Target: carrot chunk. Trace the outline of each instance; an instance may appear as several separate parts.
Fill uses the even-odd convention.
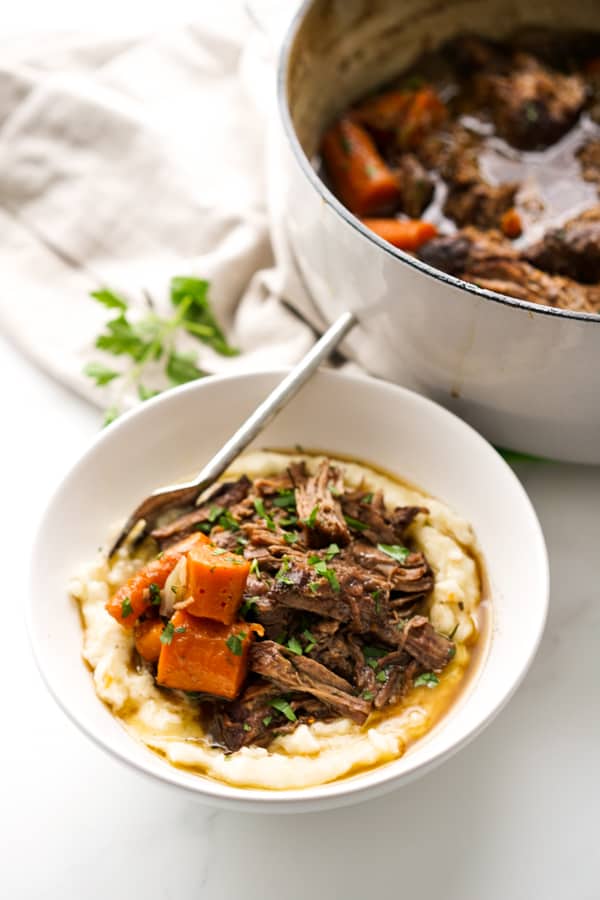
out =
[[[504,213],[501,218],[500,225],[501,229],[505,236],[511,239],[517,239],[522,233],[522,222],[519,214],[513,207]]]
[[[187,559],[187,595],[194,601],[186,606],[187,611],[193,615],[215,620],[227,625],[233,623],[241,602],[249,570],[249,563],[242,557],[211,545],[199,545],[189,552]]]
[[[163,621],[157,618],[138,622],[134,631],[136,648],[141,657],[150,662],[158,661],[162,645],[160,640],[164,627]]]
[[[367,218],[362,220],[364,225],[384,240],[403,250],[414,251],[432,238],[436,236],[437,230],[434,224],[421,220],[399,220],[391,218],[371,219]]]
[[[249,648],[254,634],[252,627],[246,623],[237,623],[229,626],[206,619],[200,619],[188,614],[187,610],[177,610],[164,631],[158,666],[157,683],[169,688],[206,693],[231,700],[237,696],[247,673]],[[165,642],[165,633],[169,639]]]
[[[199,532],[185,538],[172,546],[161,556],[147,564],[115,592],[106,605],[107,610],[124,628],[133,628],[138,619],[152,604],[152,590],[158,590],[162,589],[169,575],[181,557],[194,547],[204,543],[209,543],[208,539],[203,533]]]
[[[447,108],[432,88],[424,87],[413,94],[411,102],[405,110],[397,130],[396,135],[398,146],[402,149],[416,149],[425,136],[444,121],[447,116]]]
[[[324,161],[337,193],[344,204],[356,215],[371,215],[394,208],[399,203],[400,191],[398,180],[379,153],[372,138],[363,127],[348,117],[344,117],[327,131],[322,142],[322,152]]]
[[[351,115],[354,120],[378,132],[386,133],[395,131],[414,97],[414,92],[403,90],[391,90],[363,102],[352,110]]]

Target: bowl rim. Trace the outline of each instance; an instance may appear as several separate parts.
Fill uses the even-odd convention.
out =
[[[535,510],[523,486],[511,468],[487,440],[468,423],[436,402],[409,389],[377,378],[327,369],[318,371],[317,376],[348,383],[367,382],[381,390],[415,399],[426,407],[432,407],[449,423],[467,430],[471,438],[485,453],[492,452],[497,455],[496,463],[510,474],[515,489],[520,495],[529,519],[538,565],[540,612],[529,651],[499,702],[484,715],[473,728],[449,746],[420,761],[405,772],[394,773],[391,767],[396,760],[365,770],[373,778],[365,783],[359,777],[360,773],[309,787],[277,790],[230,785],[199,773],[193,782],[179,781],[177,775],[190,775],[189,771],[162,760],[158,770],[150,766],[158,757],[147,747],[148,763],[113,745],[110,737],[79,719],[44,666],[44,651],[35,624],[34,560],[40,556],[36,551],[47,530],[54,506],[68,481],[87,464],[88,458],[102,445],[111,441],[115,433],[159,406],[167,406],[181,396],[206,389],[217,383],[236,382],[273,375],[283,377],[291,368],[273,367],[252,372],[214,375],[176,387],[130,409],[92,438],[75,463],[68,469],[47,499],[33,539],[28,574],[28,592],[25,613],[26,631],[37,668],[50,694],[69,719],[100,748],[146,777],[152,778],[215,806],[243,811],[301,812],[359,802],[363,794],[374,797],[414,780],[452,756],[482,732],[508,702],[523,681],[536,654],[543,635],[548,613],[550,581],[549,561],[543,532]],[[488,658],[485,654],[478,675],[482,672]],[[129,734],[132,745],[140,743]],[[81,660],[81,673],[88,671]],[[97,703],[103,703],[93,692]],[[108,714],[117,719],[107,708]]]
[[[386,242],[362,224],[359,218],[349,211],[338,199],[319,176],[302,148],[292,120],[287,97],[287,76],[291,51],[306,15],[315,0],[302,0],[299,8],[289,24],[279,51],[277,70],[277,94],[279,111],[284,131],[296,160],[305,176],[323,200],[341,219],[388,255],[438,281],[486,300],[512,307],[519,308],[533,314],[600,324],[600,314],[574,311],[518,299],[502,293],[483,288],[429,265]]]

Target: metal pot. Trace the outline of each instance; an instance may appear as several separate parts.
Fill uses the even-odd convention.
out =
[[[285,209],[290,241],[305,283],[326,320],[332,321],[344,308],[360,309],[376,302],[385,310],[374,316],[346,342],[351,355],[373,374],[418,390],[440,402],[476,426],[494,443],[528,453],[575,462],[600,463],[600,317],[540,306],[481,289],[428,266],[386,243],[365,228],[329,191],[311,164],[325,125],[345,107],[407,68],[426,47],[434,47],[464,31],[499,38],[526,24],[600,30],[600,4],[595,0],[566,4],[561,0],[445,0],[306,0],[291,26],[279,60],[279,100],[284,132]]]

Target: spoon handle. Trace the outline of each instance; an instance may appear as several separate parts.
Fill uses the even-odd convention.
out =
[[[344,312],[328,329],[314,346],[257,407],[240,427],[203,468],[194,482],[201,490],[213,483],[299,390],[318,367],[338,345],[358,320],[352,312]]]

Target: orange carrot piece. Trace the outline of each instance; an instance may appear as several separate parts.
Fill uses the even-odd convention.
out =
[[[249,649],[254,636],[254,629],[247,623],[237,623],[228,626],[214,621],[192,617],[186,610],[177,610],[167,627],[171,633],[169,642],[162,641],[156,681],[163,686],[180,690],[202,692],[231,700],[237,696],[247,673]]]
[[[393,132],[400,124],[407,109],[414,97],[414,92],[405,90],[392,90],[376,96],[363,102],[352,110],[350,114],[352,119],[368,127],[380,132]]]
[[[211,545],[200,545],[189,552],[187,560],[187,595],[194,601],[185,607],[192,615],[215,620],[227,625],[231,624],[235,618],[242,599],[250,566],[248,562],[242,557]]]
[[[400,189],[398,179],[382,158],[378,151],[372,138],[363,127],[345,116],[327,131],[322,142],[322,155],[329,174],[332,179],[337,194],[350,211],[358,215],[371,215],[394,208],[400,201]]]
[[[513,207],[504,213],[501,218],[500,225],[503,234],[510,239],[517,239],[522,233],[523,229],[520,215]]]
[[[414,251],[437,235],[437,229],[435,225],[423,220],[399,220],[391,218],[372,219],[368,218],[362,220],[364,225],[384,240],[403,250]]]
[[[160,640],[164,627],[162,620],[158,618],[154,619],[148,619],[137,623],[134,630],[136,648],[141,657],[150,662],[155,662],[159,658],[162,645]]]
[[[156,585],[157,589],[162,589],[169,575],[181,557],[194,547],[200,544],[209,542],[207,537],[200,531],[185,538],[172,546],[159,557],[147,564],[115,592],[106,605],[107,610],[124,628],[132,628],[143,613],[150,607],[152,599],[150,592],[151,585]]]
[[[396,134],[398,146],[404,150],[416,148],[426,135],[445,120],[447,116],[447,108],[432,88],[424,87],[413,94],[411,103],[406,109]]]

